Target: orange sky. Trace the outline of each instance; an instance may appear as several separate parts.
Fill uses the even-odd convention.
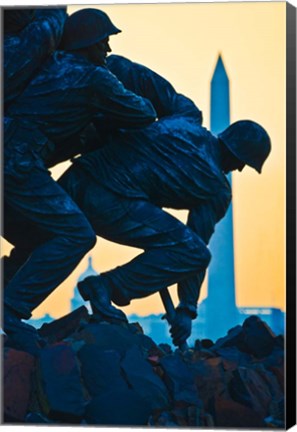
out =
[[[109,14],[116,26],[122,29],[122,33],[109,39],[114,53],[123,55],[150,67],[168,79],[178,91],[192,98],[204,113],[204,125],[209,126],[210,82],[219,53],[221,54],[230,80],[231,122],[246,118],[255,120],[264,126],[272,138],[272,151],[260,176],[250,168],[233,175],[233,194],[236,288],[237,305],[242,306],[272,306],[284,309],[285,295],[285,135],[285,14],[286,2],[151,4],[107,5],[98,7]],[[69,302],[76,280],[87,265],[87,256],[67,280],[35,312],[36,317],[48,312],[55,318],[69,312]],[[137,254],[137,250],[112,244],[100,239],[91,253],[95,269],[99,272],[110,269],[127,261]],[[148,299],[135,301],[123,310],[127,313],[136,312],[141,315],[163,312],[159,297],[155,295]],[[65,166],[53,169],[56,178]],[[70,13],[83,6],[69,7]],[[202,298],[207,294],[204,287]],[[8,249],[4,244],[3,252]]]

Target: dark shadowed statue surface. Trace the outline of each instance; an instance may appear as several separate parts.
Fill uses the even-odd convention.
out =
[[[201,285],[210,257],[206,246],[218,221],[224,216],[231,199],[231,190],[225,174],[237,168],[240,172],[247,163],[259,172],[270,151],[270,140],[265,130],[255,122],[245,121],[234,123],[217,137],[201,126],[201,113],[191,100],[177,93],[167,81],[149,69],[118,56],[109,56],[108,66],[126,86],[141,95],[150,98],[158,114],[159,120],[145,129],[131,132],[121,131],[112,134],[110,144],[75,161],[59,182],[84,211],[97,234],[112,241],[144,249],[143,253],[129,263],[95,277],[91,277],[79,284],[80,292],[85,299],[90,299],[95,311],[121,317],[110,304],[110,299],[118,305],[127,305],[132,299],[145,297],[177,282],[180,301],[177,310],[176,320],[171,329],[174,344],[178,345],[190,336],[192,319],[196,317],[196,309]],[[161,208],[190,209],[186,226]]]
[[[5,108],[4,136],[5,140],[4,165],[4,187],[5,205],[29,220],[31,224],[44,231],[47,235],[42,237],[43,242],[34,249],[24,264],[6,286],[4,297],[4,330],[12,338],[18,339],[18,343],[24,344],[28,333],[28,341],[33,335],[33,330],[23,324],[19,318],[29,319],[32,311],[72,272],[83,256],[95,245],[95,234],[86,218],[69,196],[51,177],[47,169],[48,157],[67,141],[68,145],[72,144],[71,138],[82,131],[97,113],[104,113],[127,127],[141,127],[155,120],[155,112],[150,102],[125,89],[121,83],[106,68],[97,65],[98,58],[105,57],[107,53],[106,32],[110,35],[118,32],[104,13],[88,9],[79,13],[86,21],[92,17],[93,40],[89,40],[84,33],[78,32],[75,36],[77,42],[79,38],[83,43],[77,54],[75,47],[54,52],[40,67],[38,73],[30,76],[31,80],[19,96]],[[38,57],[39,51],[44,49],[45,44],[42,38],[36,39],[33,33],[28,45],[27,26],[16,35],[18,51],[24,50],[19,59],[18,71],[25,69],[24,65]],[[11,78],[16,74],[15,64],[8,61],[9,56],[13,55],[10,28],[4,39],[5,77]],[[44,39],[52,38],[56,42],[52,48],[56,47],[61,37],[63,20],[59,22],[60,28],[59,37],[53,38],[58,26],[51,28],[48,23],[52,16],[49,11],[50,18],[45,18]],[[4,79],[4,87],[9,89],[10,79]],[[5,230],[4,235],[10,242],[10,230]],[[74,145],[72,157],[79,150]],[[12,98],[17,94],[11,85]],[[68,28],[67,22],[72,19],[68,18],[64,28]],[[4,97],[9,99],[10,91]]]
[[[177,308],[176,320],[171,329],[174,343],[178,345],[190,336],[191,322],[195,317],[200,288],[211,256],[206,246],[218,221],[224,216],[231,199],[231,190],[225,174],[234,169],[242,170],[246,163],[260,172],[263,164],[270,150],[270,141],[267,134],[260,125],[250,121],[236,122],[217,138],[201,125],[202,118],[201,113],[191,100],[177,93],[168,81],[147,68],[118,56],[109,56],[108,67],[128,88],[143,96],[150,98],[158,115],[158,121],[143,130],[108,132],[109,123],[98,117],[96,124],[101,133],[99,138],[106,146],[75,160],[73,165],[58,182],[79,206],[87,217],[97,235],[119,243],[141,248],[145,251],[129,263],[95,277],[88,278],[78,286],[85,300],[91,300],[94,312],[104,316],[125,320],[123,313],[111,306],[111,300],[118,305],[127,305],[132,299],[145,297],[177,282],[180,302]],[[190,209],[188,221],[186,226],[161,208]],[[103,134],[103,123],[107,131]]]

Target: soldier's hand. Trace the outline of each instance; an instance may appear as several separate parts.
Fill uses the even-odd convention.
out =
[[[192,319],[191,317],[186,310],[182,309],[177,309],[175,318],[170,329],[170,331],[174,345],[178,346],[185,342],[191,334],[192,326]]]

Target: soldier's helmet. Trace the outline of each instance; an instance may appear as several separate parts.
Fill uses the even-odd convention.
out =
[[[88,47],[95,44],[111,35],[121,32],[111,21],[107,14],[103,11],[92,8],[88,8],[77,11],[68,17],[65,22],[61,44],[60,43],[60,48],[67,50],[75,50]]]
[[[271,150],[271,143],[269,135],[263,127],[254,121],[248,120],[242,120],[233,123],[222,132],[218,136],[232,153],[239,159],[246,164],[257,170],[261,174],[262,167]]]

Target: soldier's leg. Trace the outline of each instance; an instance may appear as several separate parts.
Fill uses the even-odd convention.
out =
[[[48,239],[37,247],[32,253],[29,258],[7,285],[4,294],[4,304],[16,312],[20,318],[29,319],[32,311],[72,272],[82,258],[95,245],[95,235],[89,223],[78,207],[65,192],[49,175],[45,170],[34,169],[26,179],[20,183],[13,178],[5,177],[5,198],[11,207],[22,214],[39,228],[48,234]]]
[[[89,176],[77,167],[69,170],[60,180],[61,184],[73,198],[84,212],[93,226],[96,234],[114,242],[139,248],[145,251],[130,262],[111,271],[103,273],[99,276],[87,278],[79,286],[80,291],[85,299],[89,299],[102,312],[105,308],[106,315],[112,315],[113,311],[109,309],[110,298],[118,305],[128,305],[131,299],[146,297],[193,274],[205,270],[210,260],[210,254],[204,242],[189,228],[181,222],[160,208],[147,201],[124,198],[93,182]],[[80,186],[81,179],[88,176],[88,187],[82,190]]]
[[[122,200],[122,206],[128,212],[122,217],[121,221],[111,226],[107,238],[113,241],[143,249],[144,252],[128,263],[115,269],[101,274],[97,279],[111,290],[111,299],[118,305],[128,305],[132,299],[145,297],[150,295],[201,271],[205,270],[209,264],[210,254],[204,242],[190,229],[181,222],[163,210],[146,201],[132,200]]]
[[[49,239],[50,235],[44,231],[40,230],[37,226],[17,211],[11,208],[6,202],[5,197],[4,196],[3,215],[3,237],[14,246],[8,255],[3,256],[1,259],[1,264],[4,288],[20,268],[27,260],[32,252],[35,248]]]
[[[20,248],[13,248],[11,251],[9,256],[5,256],[1,257],[1,267],[3,274],[3,287],[5,288],[9,282],[15,275],[17,272],[26,261],[28,258],[30,254],[28,251]]]

